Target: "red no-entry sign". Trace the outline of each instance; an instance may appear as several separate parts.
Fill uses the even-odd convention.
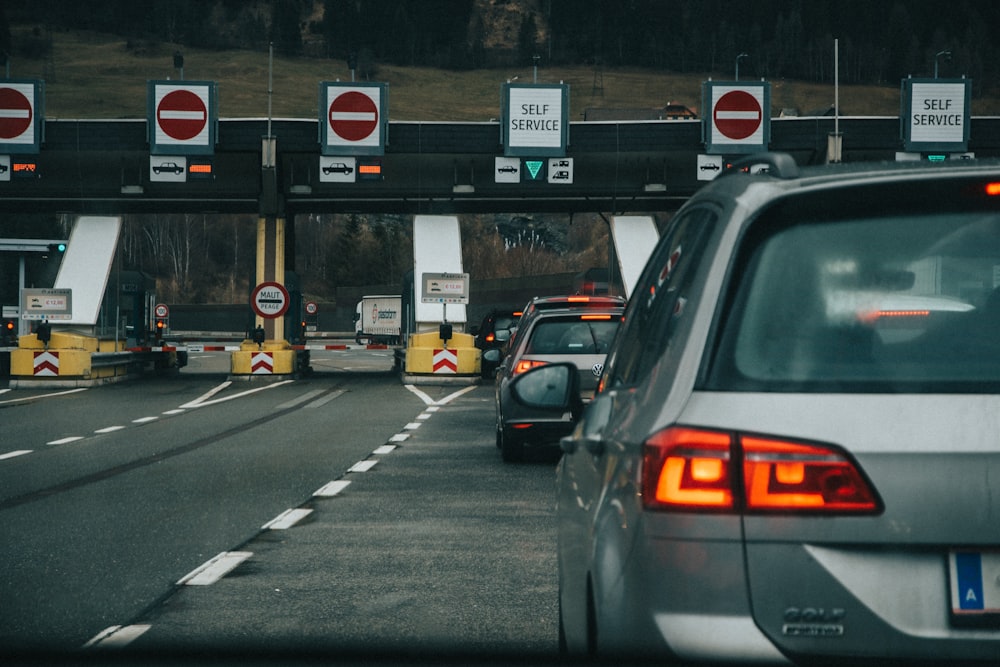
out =
[[[716,103],[713,109],[713,121],[718,132],[732,140],[743,140],[753,135],[760,128],[763,118],[763,112],[759,101],[755,96],[744,90],[733,90],[721,96]]]
[[[361,155],[383,155],[387,139],[388,97],[388,84],[365,83],[321,82],[320,87],[320,109],[321,151],[324,156],[343,157]],[[341,159],[338,163],[348,164]]]
[[[208,111],[204,100],[199,96],[190,90],[179,89],[166,94],[159,102],[156,109],[156,120],[159,127],[167,136],[178,141],[187,141],[197,136],[205,130],[208,122]]]
[[[711,155],[740,154],[749,154],[767,149],[770,141],[770,85],[767,81],[753,82],[710,82],[703,83],[703,97],[705,108],[711,111],[705,115],[703,133],[707,153]]]
[[[32,126],[34,114],[32,101],[21,91],[10,87],[1,87],[0,92],[0,139],[5,140],[17,139],[29,131]]]
[[[331,103],[329,109],[329,118],[330,130],[336,135],[346,141],[357,142],[368,138],[378,129],[379,110],[375,100],[365,93],[358,91],[346,91],[337,96]]]

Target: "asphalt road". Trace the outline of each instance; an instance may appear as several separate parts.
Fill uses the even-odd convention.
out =
[[[48,651],[184,654],[189,652],[389,655],[399,653],[555,656],[557,636],[553,460],[506,466],[494,446],[492,386],[405,384],[391,370],[392,356],[372,351],[314,352],[312,377],[283,383],[226,382],[227,354],[192,354],[190,366],[177,375],[82,390],[17,390],[0,394],[0,653]]]

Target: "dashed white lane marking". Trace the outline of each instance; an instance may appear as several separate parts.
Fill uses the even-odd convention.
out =
[[[349,468],[347,472],[365,472],[370,470],[378,463],[378,459],[369,459],[367,460],[359,461]]]
[[[418,421],[419,420],[425,420],[429,419],[432,415],[432,413],[426,412],[424,412],[417,416]]]
[[[282,530],[287,529],[293,526],[298,522],[313,512],[313,509],[303,509],[291,509],[287,510],[271,521],[262,526],[262,530]]]
[[[185,412],[185,409],[181,409],[177,408],[179,409],[174,409],[165,411],[161,414],[168,415],[172,415],[181,414]]]
[[[410,434],[406,433],[398,433],[389,438],[389,442],[396,443],[402,443],[410,437]]]
[[[212,585],[253,555],[252,552],[237,552],[222,552],[183,577],[176,583],[179,585]]]
[[[142,424],[158,420],[160,418],[157,416],[149,416],[132,420],[132,423],[138,424]]]
[[[378,447],[374,450],[372,454],[378,455],[382,455],[391,453],[396,447],[395,445],[387,445],[389,444]]]
[[[34,450],[16,450],[8,453],[0,454],[0,460],[10,459],[13,458],[31,453]]]
[[[85,644],[83,648],[91,648],[95,647],[106,648],[120,648],[126,646],[144,633],[150,629],[151,625],[145,624],[138,624],[136,625],[123,626],[117,625],[108,627]]]
[[[83,391],[85,391],[89,388],[84,387],[46,394],[0,401],[0,404],[5,404],[23,402],[66,395]]]
[[[332,497],[340,494],[352,482],[345,480],[336,480],[328,483],[316,491],[313,495],[319,497]]]
[[[104,434],[109,433],[127,428],[123,425],[115,425],[95,430],[94,433],[99,434]]]
[[[83,439],[83,436],[71,436],[60,439],[48,442],[47,445],[61,445],[71,443]]]

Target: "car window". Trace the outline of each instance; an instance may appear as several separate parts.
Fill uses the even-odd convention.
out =
[[[693,293],[691,287],[701,255],[718,218],[716,208],[704,206],[682,212],[670,226],[648,262],[631,298],[631,308],[628,312],[614,356],[608,361],[608,387],[633,385],[646,376],[668,346],[679,325],[693,309]]]
[[[608,320],[584,320],[576,318],[563,320],[557,319],[539,321],[534,328],[525,348],[525,354],[549,355],[554,354],[606,354],[617,329],[620,319],[616,317]]]
[[[779,213],[758,223],[771,231],[751,243],[735,298],[709,382],[714,389],[855,391],[862,387],[875,391],[981,391],[985,383],[1000,383],[1000,215],[988,212],[936,213],[924,215],[908,214],[792,225],[777,219]]]

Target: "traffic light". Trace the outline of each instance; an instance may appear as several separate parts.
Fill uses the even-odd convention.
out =
[[[157,318],[155,324],[155,336],[157,341],[161,341],[163,336],[165,325],[165,320]]]
[[[13,320],[4,320],[3,325],[2,332],[0,332],[0,338],[2,338],[2,345],[7,346],[14,345],[17,339],[16,325]]]

